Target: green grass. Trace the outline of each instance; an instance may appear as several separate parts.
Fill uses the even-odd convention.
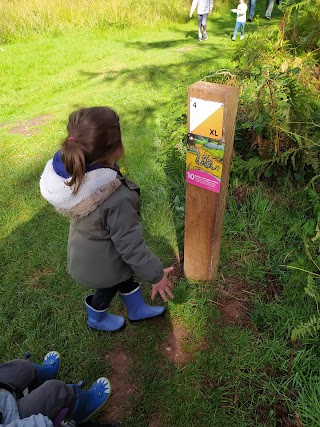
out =
[[[301,228],[311,214],[308,202],[303,195],[295,193],[288,182],[281,191],[256,185],[250,189],[241,203],[232,196],[232,189],[242,186],[241,178],[232,176],[223,236],[220,274],[215,284],[200,285],[181,280],[176,284],[175,299],[169,303],[169,312],[165,321],[127,327],[127,332],[111,336],[87,329],[83,301],[87,291],[71,280],[66,273],[66,250],[68,221],[54,212],[40,196],[38,182],[45,163],[57,149],[64,135],[68,113],[81,106],[108,105],[116,109],[120,116],[126,153],[124,165],[129,175],[142,187],[143,221],[148,244],[167,266],[175,260],[175,255],[182,246],[184,193],[183,182],[184,158],[177,150],[166,149],[172,139],[182,146],[180,135],[184,132],[188,85],[217,70],[230,67],[233,50],[237,44],[229,42],[235,19],[221,6],[208,24],[209,41],[197,45],[196,21],[146,29],[101,30],[70,27],[65,34],[36,37],[32,40],[4,45],[1,51],[0,128],[1,145],[0,158],[1,197],[0,218],[0,278],[1,282],[0,339],[1,362],[18,356],[30,349],[38,362],[46,351],[56,348],[63,356],[60,378],[69,381],[111,374],[111,367],[106,355],[119,345],[133,360],[129,379],[137,388],[126,414],[125,425],[147,427],[151,419],[159,418],[163,427],[220,426],[278,426],[281,420],[279,407],[289,409],[289,419],[296,419],[295,411],[299,411],[304,420],[316,419],[318,394],[316,370],[319,360],[317,352],[302,346],[295,351],[291,369],[290,364],[292,349],[289,339],[292,329],[313,310],[304,294],[304,274],[291,271],[282,266],[295,261],[297,254],[302,252]],[[251,304],[252,322],[248,328],[226,324],[216,304],[218,289],[224,286],[224,278],[245,281],[247,291],[254,296]],[[184,366],[175,366],[163,354],[161,344],[178,322],[189,331],[185,346],[191,357]],[[44,124],[30,128],[31,137],[11,132],[13,128],[42,115],[48,116]],[[125,314],[117,299],[111,306],[111,312]],[[247,32],[259,30],[258,20]],[[271,294],[274,287],[280,295]],[[145,287],[146,299],[150,291]]]

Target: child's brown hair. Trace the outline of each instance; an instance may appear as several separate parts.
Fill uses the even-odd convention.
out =
[[[86,164],[94,163],[114,167],[108,163],[110,156],[118,149],[122,147],[121,133],[118,114],[110,108],[106,107],[94,107],[90,108],[85,108],[75,111],[70,114],[67,127],[68,135],[64,141],[61,148],[61,157],[67,171],[71,176],[71,180],[66,183],[69,187],[74,185],[73,193],[77,193],[80,187],[86,172]]]

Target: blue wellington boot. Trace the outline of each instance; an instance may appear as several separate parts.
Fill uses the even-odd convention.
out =
[[[40,365],[33,363],[35,367],[36,371],[36,377],[33,383],[29,387],[29,391],[30,391],[44,383],[45,381],[56,378],[58,374],[60,366],[60,354],[56,351],[51,351],[45,355],[42,365]]]
[[[127,309],[128,313],[128,319],[132,322],[137,322],[158,317],[164,314],[165,308],[161,306],[150,306],[145,304],[141,289],[139,287],[131,292],[127,294],[119,293]]]
[[[106,402],[111,392],[111,386],[109,381],[106,377],[101,377],[94,382],[88,391],[82,390],[80,385],[69,385],[73,387],[76,393],[76,401],[74,406],[71,412],[67,414],[67,419],[74,420],[76,424],[86,422],[94,416]]]
[[[88,321],[87,322],[88,326],[92,328],[97,330],[109,332],[113,332],[118,331],[124,328],[126,323],[125,319],[121,316],[114,315],[109,313],[105,310],[96,310],[91,306],[91,302],[93,295],[89,295],[85,300],[85,304],[88,317]]]

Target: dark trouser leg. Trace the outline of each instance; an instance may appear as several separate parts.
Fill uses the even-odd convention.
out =
[[[118,287],[119,292],[123,294],[127,294],[132,292],[138,288],[140,287],[139,283],[135,282],[133,277],[117,285]]]
[[[33,383],[36,377],[36,370],[34,365],[30,362],[26,360],[21,360],[17,359],[0,365],[0,383],[7,385],[15,391],[22,392],[29,386]]]
[[[76,397],[75,390],[61,381],[57,380],[49,380],[18,401],[18,408],[21,419],[32,415],[40,413],[47,416],[48,416],[53,422],[63,408],[69,408],[71,411],[75,403]]]
[[[252,19],[253,19],[255,13],[256,7],[256,0],[250,0],[249,3],[249,18]]]
[[[92,298],[91,302],[91,306],[93,309],[101,311],[102,310],[106,310],[109,306],[113,298],[116,294],[118,290],[116,286],[115,286],[111,288],[98,289]]]
[[[119,290],[122,293],[129,293],[136,289],[139,285],[134,281],[133,277],[129,279],[116,285],[111,288],[98,289],[92,299],[91,303],[91,307],[97,310],[104,310],[108,308],[113,298]]]

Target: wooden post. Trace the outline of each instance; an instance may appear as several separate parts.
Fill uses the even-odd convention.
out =
[[[224,144],[224,151],[220,191],[216,192],[205,189],[187,182],[186,187],[185,239],[184,246],[184,272],[186,277],[206,281],[215,279],[218,268],[224,214],[228,187],[236,118],[238,99],[238,88],[205,82],[197,82],[189,87],[188,98],[188,131],[193,132],[190,127],[191,101],[196,108],[196,101],[211,101],[222,104],[221,133],[214,131],[215,126],[214,122],[208,136],[214,140],[221,140],[220,144]],[[197,163],[204,164],[204,160],[200,161],[198,156]],[[205,119],[207,126],[210,121],[210,117]],[[198,126],[198,130],[204,129]]]

